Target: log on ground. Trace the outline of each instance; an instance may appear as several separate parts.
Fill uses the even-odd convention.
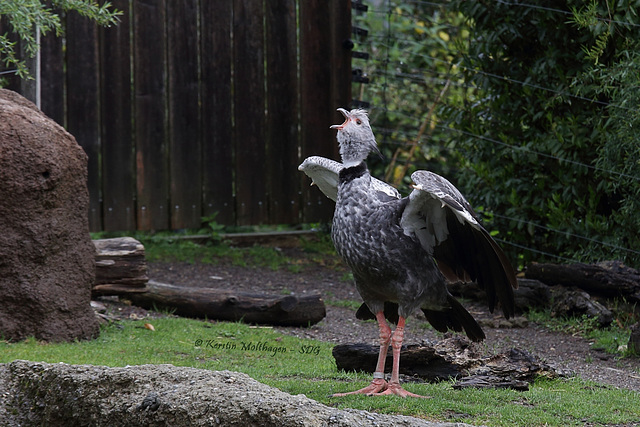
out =
[[[559,371],[523,350],[515,349],[489,357],[482,356],[474,350],[470,342],[460,337],[451,337],[438,342],[402,346],[400,358],[400,374],[420,378],[429,382],[456,379],[456,388],[474,387],[479,388],[510,388],[518,390],[527,390],[529,384],[538,376],[542,376],[554,378],[567,375],[566,372]],[[333,354],[338,369],[373,373],[375,369],[379,350],[378,346],[363,344],[343,344],[334,347]],[[393,358],[389,349],[385,365],[385,372],[389,373]]]
[[[136,292],[145,292],[148,280],[144,246],[138,241],[130,237],[120,237],[122,238],[103,239],[93,240],[96,251],[95,261],[96,267],[96,278],[92,290],[92,297],[108,295],[121,295]]]
[[[617,261],[607,261],[596,264],[584,264],[580,263],[566,264],[559,264],[533,263],[528,266],[525,273],[527,278],[541,281],[549,285],[575,286],[591,294],[606,297],[625,297],[630,303],[640,302],[640,272]]]
[[[244,293],[221,289],[186,287],[152,281],[147,282],[147,292],[132,294],[127,296],[133,304],[147,309],[156,308],[172,310],[176,314],[181,316],[230,321],[243,321],[247,323],[286,326],[309,326],[319,322],[327,315],[324,303],[319,293],[313,293],[301,296],[287,295],[276,295]]]
[[[538,309],[544,309],[549,306],[551,299],[551,293],[549,286],[537,280],[518,278],[518,288],[514,290],[515,308],[516,313],[519,314]],[[470,283],[456,282],[448,285],[449,291],[455,296],[488,304],[486,293],[477,283]]]

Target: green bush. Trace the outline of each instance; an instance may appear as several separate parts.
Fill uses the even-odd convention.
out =
[[[463,109],[450,109],[445,112],[452,126],[462,131],[456,143],[468,168],[462,168],[459,182],[473,204],[493,212],[491,228],[500,230],[498,237],[513,244],[510,253],[521,254],[523,263],[546,256],[585,261],[616,258],[640,267],[640,253],[631,248],[639,248],[637,211],[639,190],[639,143],[632,130],[638,119],[638,97],[637,30],[640,20],[635,11],[640,2],[593,2],[588,5],[578,1],[513,3],[509,2],[472,2],[453,0],[452,7],[464,15],[472,29],[467,52],[461,64],[466,80],[477,87]]]

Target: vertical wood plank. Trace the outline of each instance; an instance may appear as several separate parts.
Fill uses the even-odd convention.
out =
[[[102,151],[103,222],[105,231],[136,230],[135,211],[135,163],[132,118],[131,66],[130,11],[128,0],[113,0],[113,7],[123,12],[118,25],[101,29],[101,71],[102,109],[101,113]]]
[[[65,91],[63,38],[58,36],[52,31],[41,37],[41,110],[49,117],[62,126],[66,126],[65,119],[65,104],[64,106]],[[66,23],[59,9],[53,11],[61,16],[61,23],[64,29],[66,27]],[[52,7],[51,0],[46,0],[47,7]]]
[[[348,109],[351,99],[351,55],[352,51],[351,42],[351,0],[330,0],[331,8],[331,47],[332,51],[331,56],[332,71],[331,82],[331,103],[334,110],[340,107]]]
[[[102,227],[100,180],[100,140],[99,85],[97,31],[95,23],[75,13],[69,13],[67,17],[66,55],[67,63],[66,83],[67,87],[67,129],[76,139],[88,155],[88,183],[90,204],[89,209],[89,226],[92,231],[99,231]]]
[[[267,101],[267,151],[269,210],[270,222],[276,224],[290,224],[299,222],[301,184],[297,167],[300,161],[298,154],[298,128],[299,122],[297,48],[297,13],[295,0],[274,0],[268,2],[266,9]]]
[[[329,129],[330,124],[341,123],[341,115],[333,109],[331,91],[331,57],[332,53],[331,42],[331,30],[332,26],[330,2],[326,0],[305,0],[300,2],[301,64],[301,100],[302,158],[312,155],[318,155],[339,160],[334,130]],[[326,222],[331,219],[335,204],[316,189],[305,186],[304,191],[303,222]],[[301,178],[308,184],[308,178]]]
[[[172,229],[197,228],[201,226],[201,158],[199,134],[198,54],[198,9],[196,0],[172,0],[167,3],[168,25],[167,31],[168,47],[169,99],[169,150],[171,185],[171,208],[170,212]]]
[[[235,207],[233,191],[233,163],[232,140],[233,136],[232,119],[232,56],[231,41],[232,19],[232,2],[228,1],[217,2],[211,1],[201,1],[201,100],[202,140],[203,216],[216,215],[215,219],[219,224],[231,225],[235,224]]]
[[[65,90],[64,77],[64,62],[62,38],[56,36],[52,31],[41,38],[41,110],[49,117],[61,125],[65,127],[65,117],[64,94]]]
[[[137,213],[138,228],[144,230],[163,230],[169,228],[168,196],[168,171],[166,155],[167,145],[165,110],[166,105],[165,20],[165,0],[138,0],[133,2],[134,8],[134,72],[135,120],[134,131],[136,147]]]
[[[255,225],[267,222],[266,183],[266,166],[265,133],[264,52],[263,0],[234,0],[233,23],[234,81],[233,101],[234,105],[234,152],[236,211],[238,225]]]
[[[118,27],[98,30],[86,20],[70,14],[67,36],[68,75],[64,78],[62,40],[49,36],[43,39],[43,110],[62,125],[68,112],[67,126],[90,156],[91,228],[97,230],[167,229],[198,226],[200,216],[218,212],[217,221],[224,224],[287,223],[329,221],[334,204],[314,189],[308,190],[308,180],[296,170],[302,157],[315,154],[337,159],[337,142],[328,125],[342,121],[335,109],[349,103],[350,56],[341,43],[349,36],[350,2],[341,0],[238,0],[219,2],[200,0],[114,0],[114,6],[125,12]],[[97,33],[101,35],[101,51],[96,50]],[[130,25],[134,39],[129,40]]]

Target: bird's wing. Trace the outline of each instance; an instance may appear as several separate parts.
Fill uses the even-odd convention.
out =
[[[513,268],[502,250],[480,223],[472,208],[459,191],[446,179],[436,174],[426,171],[415,171],[411,177],[415,185],[401,218],[401,225],[406,235],[415,235],[425,250],[434,256],[442,273],[450,280],[476,281],[487,293],[489,308],[493,311],[497,297],[507,318],[514,314],[513,289],[517,287],[517,282]]]
[[[312,181],[312,185],[314,184],[329,198],[335,202],[337,199],[337,189],[339,181],[339,173],[344,168],[343,164],[330,159],[318,156],[312,156],[305,159],[298,169],[306,174]],[[372,177],[372,186],[375,191],[380,191],[393,198],[401,198],[400,193],[393,187],[377,179]]]
[[[341,163],[319,156],[312,156],[305,159],[302,164],[298,167],[298,170],[303,171],[312,181],[312,185],[316,184],[323,194],[335,202],[337,199],[337,189],[339,181],[339,173],[344,167]]]

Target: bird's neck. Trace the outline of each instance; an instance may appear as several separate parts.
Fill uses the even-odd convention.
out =
[[[360,177],[368,173],[368,169],[366,164],[364,161],[360,161],[358,164],[350,166],[345,165],[346,167],[342,169],[339,173],[339,179],[340,183],[348,182]]]
[[[357,166],[366,160],[370,151],[372,150],[372,146],[370,142],[366,140],[363,141],[355,136],[343,131],[338,133],[339,151],[342,162],[345,167],[352,167]],[[375,148],[375,139],[373,145]]]

